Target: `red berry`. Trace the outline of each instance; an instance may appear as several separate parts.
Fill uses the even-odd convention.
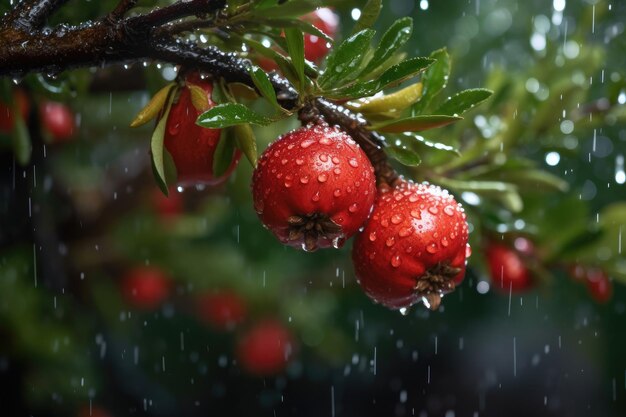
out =
[[[339,247],[361,227],[369,215],[375,198],[375,186],[374,169],[364,152],[348,135],[337,128],[319,125],[300,128],[284,135],[270,145],[262,155],[253,175],[252,188],[255,208],[262,222],[282,243],[309,251],[332,246]]]
[[[486,250],[488,264],[491,276],[495,289],[508,293],[510,291],[516,292],[526,290],[532,286],[532,282],[530,274],[518,252],[502,244],[491,244]]]
[[[126,273],[122,280],[122,293],[128,304],[136,308],[146,310],[154,310],[170,295],[171,280],[162,270],[156,267],[148,266],[140,266],[132,269]]]
[[[302,17],[302,19],[310,23],[323,32],[331,38],[335,38],[339,22],[338,16],[329,8],[321,8]],[[311,34],[304,33],[304,47],[306,59],[316,63],[320,63],[330,50],[328,43],[323,39]]]
[[[447,191],[437,186],[403,181],[392,189],[388,188],[381,189],[370,219],[362,232],[356,237],[352,254],[357,280],[370,298],[392,309],[408,308],[421,299],[431,309],[437,309],[443,295],[452,291],[463,280],[467,256],[469,256],[468,231],[464,210]]]
[[[607,303],[612,298],[613,288],[612,284],[608,276],[602,269],[592,268],[587,271],[586,277],[587,287],[592,298],[599,303]]]
[[[12,112],[13,103],[0,103],[0,133],[8,134],[12,131],[14,124],[14,118]],[[13,94],[13,100],[17,105],[24,120],[27,119],[30,108],[28,98],[22,90],[15,90]]]
[[[281,323],[273,320],[267,320],[256,325],[250,329],[239,339],[237,347],[237,358],[242,368],[249,373],[255,375],[260,376],[273,375],[279,373],[285,369],[293,350],[293,342],[292,337],[288,329],[284,327]]]
[[[165,131],[164,146],[171,155],[177,170],[178,184],[182,186],[201,184],[216,185],[225,181],[232,172],[237,164],[241,154],[238,150],[233,153],[231,164],[224,174],[216,178],[213,174],[213,158],[220,138],[221,130],[202,128],[196,124],[196,119],[202,113],[193,104],[189,85],[199,86],[207,95],[207,109],[216,106],[211,97],[213,86],[211,82],[202,78],[195,72],[186,78],[186,85],[180,90],[180,94],[177,100],[172,106],[168,118]]]
[[[206,293],[199,296],[196,302],[198,318],[219,330],[230,330],[245,320],[246,312],[246,308],[244,300],[236,293],[231,291],[221,291],[213,293]]]
[[[49,132],[52,138],[56,142],[64,141],[70,138],[74,135],[75,121],[74,114],[65,104],[51,101],[45,101],[40,104],[39,108],[42,127],[48,132]]]

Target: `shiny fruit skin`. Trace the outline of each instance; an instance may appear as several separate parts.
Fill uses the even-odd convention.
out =
[[[127,303],[135,308],[143,310],[153,310],[157,308],[168,298],[171,288],[171,279],[159,268],[151,266],[139,266],[128,271],[124,276],[122,280],[122,293]]]
[[[238,150],[233,153],[232,162],[224,174],[216,178],[213,174],[213,159],[217,145],[220,139],[221,129],[207,129],[196,125],[197,117],[202,113],[192,104],[191,93],[187,84],[196,85],[206,92],[208,101],[206,109],[216,106],[211,99],[213,88],[212,82],[201,78],[197,73],[187,76],[185,86],[181,88],[179,98],[172,106],[168,118],[165,130],[164,145],[172,157],[177,170],[178,179],[177,184],[181,186],[188,186],[200,184],[214,186],[224,182],[229,176],[237,165],[241,154]]]
[[[532,282],[530,274],[523,260],[515,250],[505,245],[497,243],[493,243],[488,246],[486,253],[487,255],[487,261],[493,285],[496,290],[507,293],[510,291],[515,292],[519,292],[528,289],[532,286]]]
[[[302,20],[307,21],[323,32],[331,38],[335,38],[339,23],[338,16],[329,8],[321,8],[302,17]],[[319,64],[329,52],[327,41],[312,34],[304,33],[304,44],[305,58],[310,61]]]
[[[248,373],[257,376],[265,376],[276,375],[284,370],[288,362],[293,350],[293,339],[291,334],[288,329],[279,322],[274,320],[267,320],[257,324],[241,336],[237,344],[237,348],[236,352],[239,364]]]
[[[612,298],[613,292],[613,285],[606,273],[602,270],[597,268],[591,268],[587,271],[586,278],[587,289],[592,298],[597,302],[603,304],[608,302]]]
[[[0,134],[6,134],[11,133],[15,123],[13,114],[12,113],[12,107],[13,103],[4,103],[0,102]],[[27,95],[20,89],[14,91],[13,95],[13,99],[19,109],[23,119],[26,121],[30,110],[30,104]]]
[[[448,264],[453,272],[448,278],[456,285],[462,281],[465,273],[466,258],[469,254],[468,231],[464,210],[447,191],[437,186],[403,181],[392,189],[381,189],[371,216],[364,229],[355,239],[352,255],[357,280],[367,295],[376,302],[392,309],[408,308],[423,298],[416,289],[417,281],[439,264]]]
[[[324,216],[340,227],[341,238],[334,240],[320,234],[316,242],[317,248],[338,247],[362,226],[369,215],[376,195],[374,170],[368,158],[358,145],[348,135],[337,128],[332,128],[325,125],[315,125],[299,128],[284,135],[272,143],[263,153],[253,174],[252,186],[254,206],[263,224],[283,243],[295,247],[303,247],[303,239],[290,239],[291,226],[288,220],[294,216]]]
[[[42,128],[47,131],[55,142],[61,142],[69,139],[74,135],[75,127],[75,118],[73,112],[65,104],[51,101],[45,101],[40,104],[39,108]]]
[[[244,321],[247,312],[245,301],[236,293],[232,291],[223,290],[216,292],[208,292],[200,295],[196,301],[196,309],[198,318],[209,325],[218,330],[231,330]]]

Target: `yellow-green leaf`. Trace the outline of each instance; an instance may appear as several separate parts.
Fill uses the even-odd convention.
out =
[[[173,83],[169,83],[155,94],[149,102],[135,117],[129,126],[134,127],[138,127],[157,117],[163,108],[171,90],[176,85]]]

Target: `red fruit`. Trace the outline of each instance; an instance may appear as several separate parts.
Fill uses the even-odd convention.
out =
[[[244,300],[237,294],[231,291],[222,291],[214,293],[206,293],[199,296],[196,302],[198,318],[219,330],[230,330],[242,322],[246,315],[246,308]]]
[[[324,125],[301,127],[284,135],[270,145],[262,155],[253,175],[252,188],[255,208],[263,224],[283,243],[309,251],[332,246],[339,247],[361,227],[369,215],[375,198],[375,186],[374,169],[364,152],[348,135],[337,128]]]
[[[164,220],[168,220],[177,217],[183,210],[183,200],[182,195],[173,188],[170,189],[168,196],[164,195],[162,191],[155,188],[152,195],[152,201],[158,215]]]
[[[241,154],[238,150],[233,153],[231,164],[224,174],[216,178],[213,174],[213,157],[220,138],[221,129],[207,129],[196,125],[196,119],[202,112],[193,105],[189,85],[199,86],[207,94],[207,105],[206,110],[216,105],[211,99],[213,86],[210,81],[202,79],[198,74],[194,73],[186,77],[186,85],[180,90],[180,94],[177,100],[172,106],[168,118],[165,131],[164,146],[171,155],[177,170],[178,178],[178,185],[184,186],[197,184],[216,185],[225,181],[232,172],[237,164]]]
[[[136,308],[146,310],[154,310],[170,295],[171,280],[161,269],[151,266],[140,266],[132,269],[126,273],[122,280],[122,293],[128,304]]]
[[[8,134],[12,131],[14,124],[14,118],[12,113],[13,103],[0,103],[0,133]],[[26,94],[21,90],[15,90],[13,94],[13,99],[19,109],[23,119],[26,120],[30,109],[30,105]]]
[[[249,330],[239,339],[237,347],[237,358],[242,368],[249,373],[255,375],[260,376],[273,375],[279,373],[285,369],[293,350],[293,344],[292,337],[288,329],[279,322],[271,320],[267,320],[258,324]]]
[[[421,299],[428,308],[435,309],[439,306],[442,296],[452,291],[463,280],[466,264],[466,258],[469,254],[468,231],[464,210],[447,191],[437,186],[403,181],[392,189],[386,188],[381,189],[370,219],[362,232],[356,237],[352,254],[357,280],[369,297],[391,309],[408,308]]]
[[[302,19],[310,23],[323,32],[331,38],[335,38],[339,22],[338,16],[329,8],[321,8],[302,17]],[[310,34],[304,33],[304,49],[306,59],[319,64],[327,54],[330,49],[326,40]]]
[[[51,101],[45,101],[40,104],[39,108],[42,127],[48,132],[49,132],[52,138],[56,142],[64,141],[70,138],[74,135],[75,119],[73,112],[65,104]]]
[[[516,292],[526,290],[532,286],[532,282],[530,274],[518,252],[502,244],[491,244],[486,250],[488,264],[493,284],[496,289],[507,293],[510,291]]]
[[[586,280],[588,290],[592,298],[599,303],[606,303],[612,298],[613,288],[612,284],[607,275],[602,269],[592,268],[587,271]]]

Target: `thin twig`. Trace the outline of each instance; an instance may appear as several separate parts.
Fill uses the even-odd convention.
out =
[[[109,14],[109,18],[113,21],[121,20],[125,14],[135,6],[138,0],[120,0],[114,10]]]

